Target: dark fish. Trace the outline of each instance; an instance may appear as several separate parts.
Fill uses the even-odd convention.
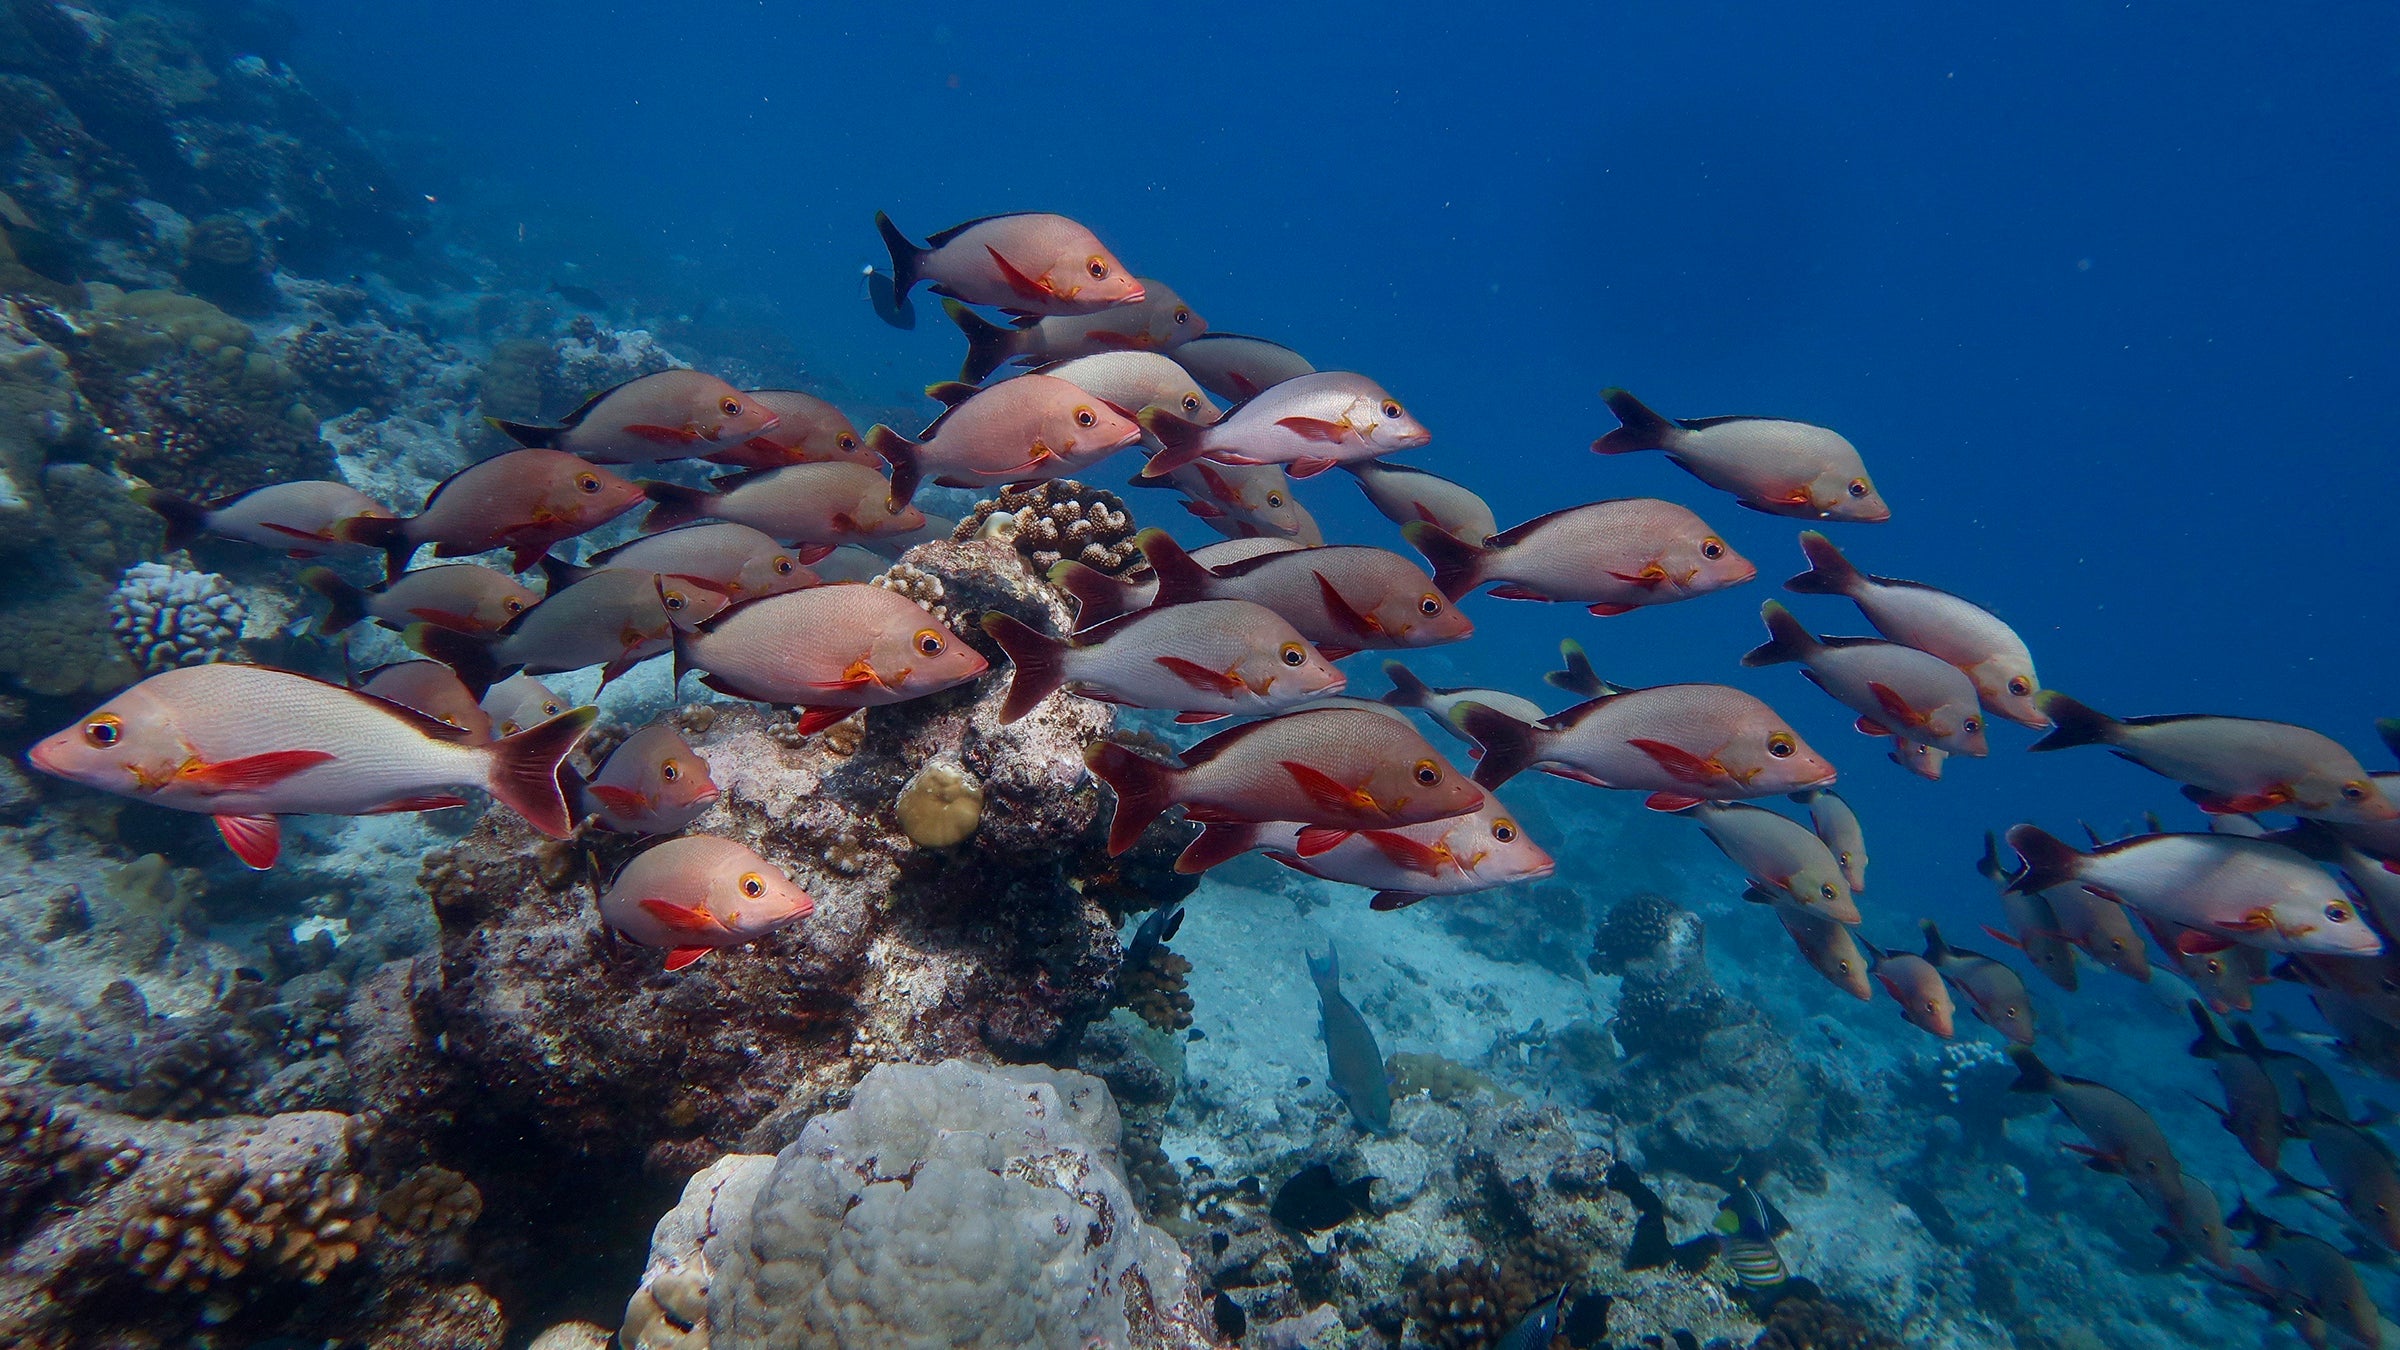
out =
[[[2327,1179],[2330,1192],[2348,1217],[2386,1250],[2400,1250],[2400,1167],[2383,1141],[2343,1120],[2321,1115],[2311,1122],[2310,1152]]]
[[[1577,1350],[1585,1350],[1597,1344],[1607,1332],[1610,1310],[1615,1300],[1610,1294],[1592,1293],[1576,1299],[1563,1320],[1560,1331]]]
[[[2278,1311],[2318,1320],[2360,1347],[2382,1346],[2381,1319],[2354,1265],[2338,1249],[2316,1237],[2288,1229],[2243,1202],[2226,1221],[2229,1227],[2249,1229],[2255,1235],[2247,1247],[2262,1265],[2263,1287]],[[2323,1344],[2321,1327],[2316,1343]]]
[[[1241,1340],[1246,1331],[1247,1316],[1242,1306],[1221,1290],[1216,1290],[1212,1299],[1212,1318],[1219,1336],[1224,1340],[1237,1342]]]
[[[1983,954],[1947,944],[1933,920],[1921,922],[1927,939],[1924,957],[1950,983],[1966,994],[1975,1015],[2014,1044],[2031,1045],[2035,1039],[2035,1016],[2025,984],[2015,971]]]
[[[2234,1030],[2236,1044],[2260,1063],[2273,1079],[2283,1105],[2289,1135],[2305,1139],[2310,1133],[2310,1124],[2320,1115],[2343,1121],[2353,1118],[2337,1086],[2321,1066],[2297,1053],[2272,1049],[2265,1045],[2255,1028],[2247,1023],[2235,1023]]]
[[[2153,1208],[2165,1210],[2180,1204],[2183,1194],[2181,1164],[2153,1117],[2130,1099],[2098,1082],[2056,1074],[2027,1047],[2012,1047],[2011,1054],[2021,1072],[2009,1090],[2047,1094],[2090,1141],[2088,1146],[2072,1146],[2093,1170],[2121,1174]]]
[[[1626,1197],[1636,1210],[1635,1228],[1623,1259],[1624,1270],[1633,1271],[1657,1268],[1671,1263],[1689,1273],[1703,1268],[1718,1254],[1718,1238],[1710,1232],[1680,1244],[1673,1244],[1666,1233],[1664,1201],[1628,1163],[1614,1162],[1604,1177],[1604,1186]]]
[[[1337,1182],[1329,1165],[1317,1162],[1301,1169],[1279,1187],[1268,1211],[1273,1219],[1304,1234],[1325,1231],[1357,1215],[1371,1213],[1370,1187],[1375,1177],[1367,1174],[1347,1183]]]
[[[1538,1305],[1511,1329],[1497,1344],[1496,1350],[1546,1350],[1559,1333],[1567,1287],[1563,1286],[1551,1298]]]
[[[1308,957],[1308,970],[1320,996],[1321,1033],[1327,1045],[1329,1086],[1344,1100],[1359,1127],[1380,1135],[1390,1129],[1391,1103],[1383,1056],[1370,1025],[1340,991],[1337,951],[1330,942],[1324,958]]]
[[[2284,1136],[2284,1112],[2276,1083],[2261,1061],[2224,1039],[2206,1008],[2195,999],[2188,1008],[2200,1033],[2188,1050],[2192,1056],[2209,1060],[2216,1070],[2225,1099],[2222,1109],[2203,1100],[2256,1163],[2271,1172],[2278,1172]]]
[[[1159,907],[1146,917],[1125,949],[1124,963],[1129,967],[1145,964],[1156,950],[1172,939],[1179,930],[1184,916],[1183,902],[1180,898]]]
[[[549,292],[579,307],[604,312],[608,309],[608,302],[605,296],[593,288],[579,284],[553,281],[548,288]]]

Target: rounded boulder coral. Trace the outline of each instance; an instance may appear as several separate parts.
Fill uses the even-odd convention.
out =
[[[246,610],[224,578],[218,574],[179,569],[166,563],[139,563],[125,571],[109,602],[112,631],[136,666],[146,675],[186,666],[237,659]]]

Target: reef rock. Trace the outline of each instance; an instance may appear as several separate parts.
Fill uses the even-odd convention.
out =
[[[848,1108],[816,1117],[776,1157],[730,1156],[696,1177],[654,1235],[651,1263],[620,1337],[637,1350],[738,1350],[831,1345],[1002,1347],[1045,1345],[1196,1347],[1210,1344],[1200,1293],[1174,1241],[1141,1220],[1119,1163],[1117,1110],[1101,1081],[1073,1071],[981,1066],[953,1059],[933,1066],[885,1065],[861,1079]]]

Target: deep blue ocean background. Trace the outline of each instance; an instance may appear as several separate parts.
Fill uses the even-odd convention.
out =
[[[1836,761],[1875,842],[1870,912],[1990,919],[1988,894],[1967,866],[1983,830],[2021,819],[2120,826],[2152,807],[2193,822],[2168,782],[2094,752],[2028,758],[2022,728],[1997,728],[1995,754],[1932,785],[1903,774],[1794,671],[1734,664],[1761,635],[1755,608],[1799,564],[1793,523],[1744,511],[1655,456],[1600,459],[1585,446],[1612,423],[1596,393],[1622,383],[1674,416],[1765,412],[1835,425],[1861,446],[1895,519],[1832,530],[1864,568],[1955,589],[2009,618],[2032,643],[2045,682],[2118,714],[2206,711],[2284,718],[2326,729],[2384,768],[2370,720],[2393,711],[2400,610],[2384,534],[2400,482],[2391,449],[2400,219],[2400,11],[2373,6],[2122,5],[1627,6],[1481,11],[1426,5],[1132,11],[1113,5],[789,9],[756,4],[484,6],[423,1],[314,10],[297,49],[305,72],[364,104],[365,123],[415,132],[390,153],[456,226],[519,248],[523,268],[752,325],[894,404],[952,371],[961,344],[930,306],[913,334],[883,328],[860,297],[878,208],[918,235],[982,213],[1045,208],[1085,219],[1140,273],[1169,280],[1219,331],[1253,332],[1382,380],[1436,432],[1413,461],[1484,492],[1504,523],[1578,500],[1656,494],[1691,504],[1761,566],[1759,584],[1609,621],[1561,608],[1475,600],[1476,641],[1418,662],[1434,674],[1537,691],[1560,636],[1579,636],[1617,681],[1727,680],[1766,696]],[[1341,474],[1302,488],[1332,538],[1397,544]],[[1847,604],[1801,602],[1820,631],[1865,631]]]

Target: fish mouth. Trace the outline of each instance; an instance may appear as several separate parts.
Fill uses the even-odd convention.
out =
[[[714,804],[723,796],[723,791],[720,787],[711,789],[694,797],[691,802],[692,807],[699,809],[704,809]]]
[[[1147,297],[1146,288],[1136,283],[1116,304],[1135,304],[1143,302]]]
[[[54,740],[46,740],[32,747],[27,753],[27,759],[34,767],[54,776],[65,776],[54,758]]]

